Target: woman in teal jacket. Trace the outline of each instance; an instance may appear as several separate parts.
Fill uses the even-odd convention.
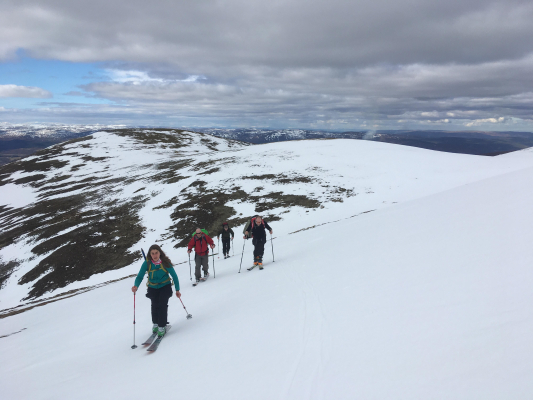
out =
[[[158,334],[161,338],[166,332],[168,309],[168,299],[172,297],[171,278],[173,278],[177,297],[181,297],[178,278],[170,260],[158,245],[152,245],[149,249],[147,257],[147,261],[143,262],[142,266],[136,278],[132,291],[136,292],[146,273],[148,274],[148,280],[147,284],[148,288],[146,296],[151,299],[151,310],[153,326],[153,332]]]

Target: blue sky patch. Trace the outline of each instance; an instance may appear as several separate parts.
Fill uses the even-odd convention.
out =
[[[98,81],[106,81],[110,79],[103,69],[97,63],[77,63],[54,60],[40,60],[23,56],[16,60],[0,63],[0,85],[13,85],[37,87],[44,89],[52,93],[54,97],[47,99],[25,98],[0,98],[0,106],[8,108],[32,108],[48,104],[53,105],[59,103],[72,103],[95,104],[109,104],[109,100],[98,98],[88,97],[79,86]]]

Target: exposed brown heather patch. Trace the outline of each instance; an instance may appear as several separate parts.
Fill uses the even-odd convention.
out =
[[[183,159],[185,160],[170,161],[157,164],[156,168],[159,172],[150,178],[153,182],[157,182],[165,184],[170,184],[175,183],[181,180],[187,178],[179,173],[184,170],[192,164],[193,160],[191,159]]]
[[[223,221],[230,220],[236,213],[234,208],[226,205],[227,202],[247,198],[246,192],[239,188],[231,188],[224,191],[218,190],[207,190],[197,181],[191,184],[188,189],[200,186],[203,188],[199,191],[194,193],[184,193],[183,196],[184,201],[180,202],[171,215],[171,219],[175,223],[166,230],[170,231],[166,237],[173,237],[177,242],[174,247],[182,247],[186,245],[190,239],[190,235],[196,227],[201,227],[206,229],[210,232],[218,230]],[[239,220],[237,217],[232,220]],[[244,223],[245,218],[241,218]]]
[[[32,175],[14,180],[13,183],[18,184],[23,184],[32,183],[43,179],[46,178],[46,175],[42,174],[34,174],[36,175]]]
[[[127,137],[133,139],[142,144],[149,146],[159,145],[167,148],[178,149],[187,146],[192,143],[191,133],[183,133],[186,131],[175,129],[157,129],[157,132],[149,130],[139,129],[117,129],[108,131],[109,132],[122,137]]]
[[[17,260],[12,260],[8,262],[3,262],[1,258],[0,259],[0,289],[2,289],[6,281],[20,264],[21,263]]]
[[[300,206],[306,208],[318,208],[321,204],[318,200],[302,195],[292,195],[288,194],[286,195],[281,192],[273,192],[260,196],[249,196],[250,201],[256,204],[255,211],[259,213],[278,208],[287,208],[296,206]]]
[[[262,175],[258,175],[244,176],[240,179],[253,180],[271,180],[277,183],[281,184],[302,183],[311,183],[315,181],[309,177],[295,174],[291,175],[279,174],[264,174]]]
[[[213,168],[206,171],[198,173],[201,175],[208,175],[219,171],[221,169],[219,168]]]
[[[74,229],[64,234],[52,237],[40,243],[31,250],[38,255],[51,253],[36,266],[19,280],[19,284],[23,284],[36,281],[25,300],[38,297],[47,292],[55,290],[76,281],[87,279],[94,274],[125,267],[140,257],[140,252],[129,253],[129,249],[132,245],[142,239],[144,229],[141,225],[137,213],[144,203],[144,198],[138,198],[117,206],[109,205],[98,212],[87,212],[64,221],[62,225],[73,225],[74,220],[80,221],[80,225],[74,225]],[[45,230],[53,229],[57,231],[55,226]]]

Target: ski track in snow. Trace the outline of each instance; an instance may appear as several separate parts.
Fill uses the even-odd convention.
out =
[[[286,382],[283,398],[290,399],[297,397],[312,399],[313,398],[321,398],[326,394],[320,384],[320,377],[326,366],[328,351],[330,340],[327,330],[326,322],[327,318],[321,301],[319,291],[315,290],[313,286],[299,276],[306,271],[296,271],[292,270],[288,274],[295,283],[294,287],[299,289],[301,300],[301,313],[302,317],[301,330],[302,342],[297,358],[292,367]],[[306,390],[303,394],[302,387]],[[314,323],[319,320],[319,324]]]

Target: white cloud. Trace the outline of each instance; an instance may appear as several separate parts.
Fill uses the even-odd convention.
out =
[[[500,124],[509,122],[509,118],[503,117],[499,117],[497,118],[493,118],[477,119],[472,121],[465,124],[465,126],[471,127],[472,126],[476,126],[489,123],[492,124]]]
[[[51,98],[52,94],[48,91],[41,88],[36,87],[24,86],[20,86],[12,84],[8,84],[6,85],[0,85],[0,98]]]
[[[113,82],[122,83],[128,83],[132,84],[137,85],[148,83],[158,83],[165,84],[179,82],[196,82],[200,80],[205,80],[206,78],[200,75],[190,75],[184,79],[173,79],[153,78],[147,71],[133,70],[106,69],[107,74]]]
[[[162,82],[165,80],[156,78],[151,78],[146,72],[142,71],[128,70],[108,69],[106,71],[111,79],[116,82],[123,83],[129,83],[138,84],[146,82]]]

